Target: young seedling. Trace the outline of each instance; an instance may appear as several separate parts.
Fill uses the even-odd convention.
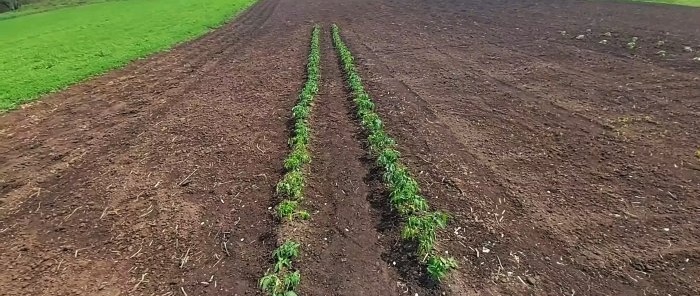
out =
[[[449,271],[457,267],[457,263],[455,259],[450,257],[451,258],[445,258],[440,256],[432,255],[428,258],[427,269],[428,275],[432,278],[437,281],[442,281]]]
[[[285,161],[284,164],[285,169],[289,171],[297,170],[301,170],[304,165],[310,163],[311,158],[308,152],[304,147],[300,147],[296,150],[296,146]]]
[[[287,241],[280,246],[273,252],[273,256],[276,260],[275,269],[276,273],[284,269],[282,268],[290,268],[292,260],[298,257],[300,244],[293,241]]]
[[[292,219],[297,218],[304,220],[310,219],[309,213],[303,210],[298,210],[299,203],[297,201],[289,200],[284,200],[277,206],[276,211],[280,219],[294,220]]]
[[[420,215],[414,215],[409,217],[402,231],[402,238],[409,240],[416,240],[419,244],[418,252],[421,257],[427,257],[432,251],[436,235],[436,231],[445,227],[449,217],[445,214],[440,212],[434,212],[432,213],[424,213]]]
[[[273,256],[275,260],[274,268],[273,272],[268,272],[260,279],[259,284],[261,290],[271,296],[294,296],[298,295],[294,291],[298,286],[300,284],[301,278],[299,271],[291,271],[293,261],[299,254],[299,244],[292,241],[286,241],[273,252]]]
[[[283,195],[295,200],[301,200],[303,195],[303,190],[305,183],[303,174],[301,170],[295,170],[289,172],[285,174],[282,180],[276,185],[276,190],[279,195]]]

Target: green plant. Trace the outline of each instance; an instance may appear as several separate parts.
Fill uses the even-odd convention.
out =
[[[262,291],[272,296],[293,296],[298,295],[293,291],[299,286],[301,279],[300,271],[291,271],[293,260],[299,256],[299,250],[300,244],[292,241],[287,241],[277,248],[273,253],[275,261],[273,272],[268,272],[260,279],[259,284]]]
[[[276,211],[280,219],[285,219],[292,220],[296,217],[305,220],[310,218],[309,212],[302,210],[298,210],[298,202],[291,200],[284,200],[276,207]]]
[[[378,132],[371,133],[368,137],[368,142],[371,150],[376,153],[382,151],[386,149],[392,149],[396,145],[394,140],[390,137],[383,131],[376,131]]]
[[[290,290],[292,290],[296,289],[296,287],[300,284],[301,280],[301,276],[299,271],[295,271],[295,272],[287,274],[284,279],[284,283],[285,287],[288,291],[286,295],[288,296],[291,295],[295,295],[297,294]],[[295,294],[289,294],[290,292]]]
[[[303,174],[301,170],[294,170],[286,173],[281,181],[277,184],[276,189],[277,193],[288,197],[293,199],[298,200],[302,199],[304,185],[305,183]]]
[[[300,244],[293,241],[286,241],[273,252],[273,256],[276,260],[277,264],[275,266],[275,271],[280,271],[284,268],[288,268],[292,266],[291,265],[292,260],[298,257]]]
[[[288,274],[282,280],[276,273],[267,274],[262,278],[259,283],[261,290],[271,296],[297,296],[298,294],[294,291],[300,282],[300,276],[299,271],[295,271],[295,272]]]
[[[276,273],[269,273],[262,277],[259,282],[259,285],[262,291],[267,293],[272,296],[277,296],[284,295],[284,286],[283,282]]]
[[[310,138],[310,128],[307,122],[302,120],[300,120],[295,122],[294,129],[294,136],[290,139],[290,143],[293,149],[305,149],[309,142]]]
[[[43,94],[63,89],[70,85],[113,69],[121,67],[134,60],[169,48],[178,43],[195,38],[217,27],[255,2],[251,0],[216,0],[206,1],[184,0],[114,1],[90,0],[52,0],[52,2],[92,3],[88,5],[67,7],[38,13],[21,15],[27,10],[46,1],[30,1],[20,11],[0,14],[0,92],[0,113],[15,108],[24,103],[37,99]]]
[[[392,148],[386,148],[382,149],[377,158],[377,164],[380,166],[385,168],[389,166],[395,166],[399,160],[400,154],[398,151]]]
[[[445,228],[448,220],[448,215],[440,212],[433,212],[431,213],[424,213],[417,215],[413,215],[409,216],[405,225],[402,231],[402,238],[409,240],[416,240],[418,243],[418,255],[424,258],[431,254],[436,237],[436,230]]]
[[[311,111],[310,106],[304,105],[300,105],[300,104],[293,107],[292,112],[294,119],[298,121],[301,120],[306,120],[309,116]]]
[[[305,146],[300,147],[293,147],[292,151],[288,157],[284,162],[284,168],[289,171],[301,170],[303,165],[310,163],[311,157],[308,151]]]
[[[371,132],[378,132],[382,130],[383,130],[382,120],[381,119],[377,114],[372,112],[373,113],[366,113],[361,119],[361,123],[365,128]]]
[[[426,200],[416,192],[417,190],[413,188],[409,187],[402,187],[395,189],[390,192],[390,200],[392,204],[401,215],[412,217],[412,214],[425,212],[429,210],[429,207]]]
[[[278,205],[276,209],[277,213],[280,218],[285,219],[283,218],[291,219],[296,211],[298,206],[298,201],[285,200],[279,204]]]
[[[432,255],[428,258],[427,265],[427,269],[428,275],[432,278],[437,281],[442,281],[449,271],[457,267],[457,263],[455,259],[451,257],[449,258],[445,258],[440,256]]]

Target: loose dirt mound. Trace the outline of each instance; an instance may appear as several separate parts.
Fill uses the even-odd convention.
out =
[[[700,62],[692,61],[700,47],[700,9],[617,3],[565,1],[458,1],[454,0],[308,1],[264,0],[234,22],[201,39],[75,87],[0,118],[0,289],[9,295],[258,295],[257,280],[267,268],[278,228],[269,208],[276,204],[273,187],[281,175],[291,109],[302,83],[311,23],[324,24],[323,80],[312,123],[315,133],[308,199],[315,211],[300,260],[302,291],[309,295],[411,294],[492,295],[698,295],[700,271],[700,161],[694,156],[700,144]],[[327,35],[330,22],[339,22],[388,129],[433,207],[453,213],[454,219],[440,238],[440,248],[460,260],[460,268],[439,290],[423,282],[397,246],[396,220],[389,214],[362,143]]]

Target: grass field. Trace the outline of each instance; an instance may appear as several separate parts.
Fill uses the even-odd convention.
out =
[[[689,6],[700,7],[700,0],[630,0],[632,1],[639,2],[658,3],[665,4],[682,5]]]
[[[130,61],[170,47],[177,43],[193,38],[223,23],[233,15],[247,8],[255,0],[214,0],[206,1],[184,0],[128,0],[98,3],[82,6],[76,6],[0,20],[0,93],[0,112],[15,108],[21,104],[32,100],[43,94],[60,89],[87,78],[124,65]]]

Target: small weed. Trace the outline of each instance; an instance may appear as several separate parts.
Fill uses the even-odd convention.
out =
[[[656,123],[652,117],[648,115],[626,115],[618,117],[612,122],[616,124],[624,127],[634,123],[643,122],[652,123]]]
[[[700,160],[700,148],[698,149],[697,149],[695,153],[695,157],[699,159],[697,160]]]

